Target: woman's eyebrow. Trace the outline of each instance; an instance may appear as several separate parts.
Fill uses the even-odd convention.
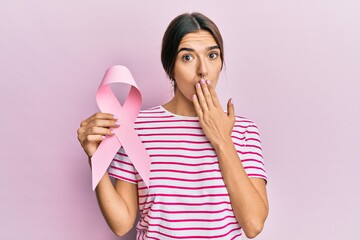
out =
[[[191,48],[190,48],[182,47],[184,48],[180,48],[177,53],[181,52],[179,51],[184,51],[195,52],[195,50]]]
[[[220,49],[220,47],[216,45],[214,46],[209,47],[207,48],[208,52],[210,50],[216,49]]]
[[[183,47],[184,48],[180,48],[177,53],[181,52],[179,51],[184,51],[195,52],[195,50],[191,48]],[[220,49],[220,47],[216,45],[206,48],[207,51],[215,49]]]

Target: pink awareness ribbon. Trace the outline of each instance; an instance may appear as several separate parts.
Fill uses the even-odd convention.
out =
[[[144,145],[134,129],[134,123],[140,110],[142,101],[141,94],[128,68],[120,65],[116,65],[109,68],[106,72],[96,94],[96,100],[99,107],[102,112],[114,114],[119,117],[120,127],[111,129],[116,133],[114,135],[105,137],[98,147],[91,159],[92,167],[92,188],[94,190],[108,168],[112,160],[122,145],[131,161],[146,185],[149,186],[149,180],[151,160],[145,149]],[[131,88],[127,98],[122,107],[109,85],[117,83],[123,83],[131,85]]]

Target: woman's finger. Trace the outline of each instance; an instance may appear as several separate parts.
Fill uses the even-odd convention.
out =
[[[120,122],[119,121],[114,119],[115,120],[107,120],[99,119],[95,119],[93,120],[87,124],[86,128],[95,127],[105,127],[109,128],[112,127],[116,127],[120,126]]]
[[[209,91],[211,95],[212,101],[215,107],[221,107],[221,104],[217,96],[217,94],[214,87],[209,80],[206,80],[206,83],[208,87]]]
[[[108,128],[96,127],[91,127],[87,129],[86,134],[89,135],[111,135],[115,134],[113,130]]]
[[[197,97],[195,93],[193,96],[193,102],[195,109],[196,112],[200,120],[203,116],[203,114],[202,109],[200,105]]]
[[[195,87],[196,89],[196,93],[198,102],[202,110],[202,111],[207,112],[209,109],[203,93],[202,88],[200,83],[196,83]]]
[[[87,135],[85,141],[89,143],[90,142],[101,142],[105,137],[106,136],[100,135]]]
[[[112,114],[108,113],[106,113],[98,112],[94,114],[87,119],[81,122],[81,126],[84,126],[88,124],[88,123],[93,121],[97,119],[110,120],[117,120],[118,118],[118,117]]]
[[[201,78],[200,83],[204,97],[205,100],[209,109],[214,106],[211,94],[209,90],[208,85],[203,78],[202,80]]]

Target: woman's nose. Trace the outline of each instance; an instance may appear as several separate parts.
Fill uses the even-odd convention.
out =
[[[202,78],[205,78],[208,74],[208,70],[206,61],[204,59],[200,59],[198,65],[197,71],[197,75]]]

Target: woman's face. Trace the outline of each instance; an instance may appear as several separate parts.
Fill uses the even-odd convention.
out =
[[[195,85],[202,78],[209,80],[213,86],[216,86],[218,80],[222,65],[220,54],[220,49],[214,38],[209,32],[202,30],[198,31],[198,32],[186,34],[183,38],[179,45],[177,57],[175,63],[174,72],[174,76],[177,86],[175,94],[181,94],[186,97],[190,101],[192,101],[192,97],[195,92]]]

